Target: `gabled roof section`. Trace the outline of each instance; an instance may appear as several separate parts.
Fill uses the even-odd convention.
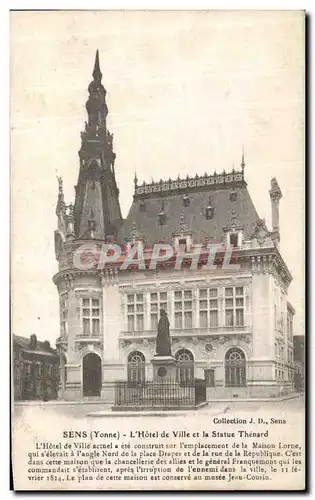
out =
[[[53,355],[57,356],[57,352],[56,349],[52,348],[49,342],[47,341],[40,341],[36,339],[36,347],[31,347],[31,342],[30,338],[28,338],[21,336],[13,334],[13,342],[19,345],[23,350],[27,351],[31,351],[37,354],[40,354]]]
[[[185,224],[195,243],[204,243],[208,238],[220,242],[224,237],[224,230],[235,216],[244,233],[244,239],[250,239],[254,231],[259,217],[247,189],[247,185],[244,179],[244,169],[242,165],[242,170],[219,174],[199,176],[191,178],[162,181],[155,183],[138,185],[135,177],[135,188],[134,199],[128,215],[119,231],[118,240],[121,244],[125,242],[129,235],[132,227],[136,227],[138,232],[143,236],[146,246],[150,246],[157,242],[172,243],[172,234],[177,231],[180,224],[181,217],[184,217]],[[207,211],[209,207],[213,208],[212,216],[207,217]],[[162,225],[159,216],[161,212],[166,214]]]

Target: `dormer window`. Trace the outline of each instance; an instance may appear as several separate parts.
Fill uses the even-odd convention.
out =
[[[180,238],[178,241],[179,251],[182,252],[187,252],[187,239],[185,238]]]
[[[190,201],[189,197],[187,193],[185,193],[185,195],[183,197],[183,206],[186,207],[190,205]]]
[[[235,189],[233,187],[232,190],[230,192],[230,201],[232,201],[232,202],[236,201],[237,197],[237,193]]]
[[[166,214],[164,210],[164,203],[163,201],[160,213],[158,214],[159,224],[161,225],[165,225],[166,223]]]
[[[231,247],[238,247],[238,233],[230,233],[229,238],[229,243]]]
[[[210,219],[212,219],[214,214],[214,208],[211,201],[211,196],[209,196],[209,199],[208,204],[205,209],[204,214],[207,220]]]
[[[212,205],[211,201],[211,197],[209,197],[209,202],[205,210],[205,215],[207,220],[212,219],[213,217],[214,211],[214,207]]]
[[[146,208],[146,205],[143,199],[141,200],[140,201],[139,206],[140,212],[145,212]]]

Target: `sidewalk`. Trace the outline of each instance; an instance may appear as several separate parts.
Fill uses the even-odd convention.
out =
[[[103,405],[108,407],[112,407],[112,403],[108,403],[107,401],[99,399],[100,400],[87,400],[73,401],[57,400],[43,401],[39,400],[25,401],[17,401],[12,403],[16,406],[37,406],[41,405],[46,406],[50,406],[63,405],[67,406],[78,405]],[[294,393],[288,394],[284,396],[276,398],[242,398],[212,399],[207,401],[208,404],[215,403],[222,403],[231,402],[235,403],[240,402],[280,402],[285,400],[297,398],[303,396],[304,392],[300,393]]]
[[[190,415],[198,415],[202,414],[213,415],[225,413],[228,408],[226,404],[222,404],[218,405],[217,403],[211,407],[208,402],[198,408],[190,409],[164,410],[160,409],[148,410],[141,410],[133,411],[135,410],[114,411],[110,410],[93,412],[86,415],[88,417],[96,418],[129,417],[169,417]]]

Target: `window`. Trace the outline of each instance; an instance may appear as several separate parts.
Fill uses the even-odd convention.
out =
[[[229,240],[230,246],[235,247],[239,246],[238,245],[238,233],[231,233],[229,237]]]
[[[183,291],[175,291],[174,297],[175,299],[174,305],[175,305],[175,329],[186,328],[192,328],[192,290],[185,290]]]
[[[182,253],[187,252],[187,239],[185,238],[181,238],[183,239],[179,239],[178,244],[179,251]]]
[[[293,320],[292,316],[288,314],[287,323],[287,331],[288,339],[292,341],[293,339]]]
[[[34,365],[34,376],[37,378],[39,376],[39,372],[40,364],[41,363],[37,362]]]
[[[229,195],[230,201],[234,201],[232,202],[236,201],[237,197],[237,193],[235,189],[233,187],[232,190],[230,192],[230,197]]]
[[[225,326],[231,327],[236,326],[244,326],[244,287],[238,286],[236,287],[231,287],[225,288]]]
[[[60,322],[61,336],[63,336],[67,335],[67,329],[68,309],[68,303],[67,294],[65,294],[60,297]]]
[[[189,384],[193,383],[194,379],[194,359],[193,354],[188,349],[182,349],[175,354],[175,358],[177,362],[177,381],[181,384]]]
[[[199,289],[199,323],[201,328],[208,328],[206,327],[215,328],[218,326],[218,293],[217,289],[212,288],[210,289]]]
[[[82,308],[83,324],[83,334],[88,335],[100,335],[100,299],[88,298],[83,298],[82,301],[83,310]]]
[[[31,375],[31,362],[25,361],[24,364],[24,371],[25,375]]]
[[[227,351],[225,358],[225,383],[226,387],[242,387],[246,386],[246,361],[244,353],[241,349],[237,348],[232,348]]]
[[[142,292],[137,294],[127,294],[127,313],[128,327],[128,331],[142,331],[144,328],[144,302]]]
[[[164,210],[164,201],[163,201],[161,206],[161,210],[158,215],[159,223],[161,225],[165,225],[166,223],[166,214]]]
[[[205,377],[206,387],[213,387],[215,386],[214,379],[214,369],[209,369],[205,370]]]
[[[209,197],[209,202],[205,209],[205,215],[207,220],[212,219],[213,219],[214,211],[214,207],[212,205],[211,201],[211,197]]]
[[[167,292],[152,292],[154,293],[150,293],[150,329],[153,330],[157,330],[158,323],[161,309],[164,309],[167,313]]]
[[[130,353],[128,357],[128,382],[135,384],[139,384],[145,382],[145,358],[142,353],[138,351],[133,351],[135,352]]]
[[[183,206],[187,207],[188,206],[190,205],[190,201],[189,197],[187,193],[185,193],[185,195],[183,197]]]
[[[140,208],[140,212],[145,212],[146,208],[146,205],[143,199],[140,201],[139,208]]]

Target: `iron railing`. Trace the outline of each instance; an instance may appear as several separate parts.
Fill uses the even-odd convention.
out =
[[[122,408],[131,407],[136,408],[150,408],[185,407],[194,405],[206,400],[206,388],[204,380],[185,383],[179,383],[175,381],[149,381],[143,382],[115,381],[115,408]]]

